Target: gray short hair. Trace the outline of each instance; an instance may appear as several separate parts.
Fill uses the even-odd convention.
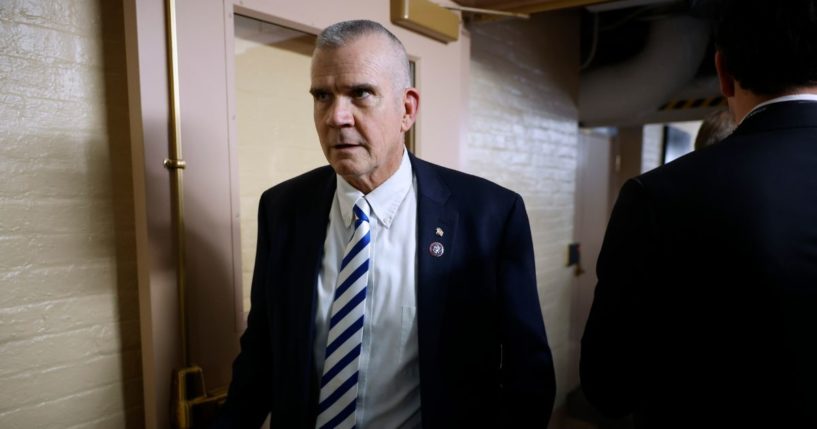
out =
[[[396,36],[383,26],[375,21],[365,20],[350,20],[336,23],[326,28],[317,36],[316,45],[316,49],[334,49],[344,46],[348,43],[352,42],[362,36],[376,34],[386,37],[395,48],[394,54],[397,61],[401,66],[401,70],[395,70],[398,74],[399,78],[403,82],[395,82],[395,84],[401,85],[405,88],[411,87],[410,68],[407,52],[403,44]]]

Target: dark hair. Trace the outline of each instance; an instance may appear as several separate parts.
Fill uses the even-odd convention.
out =
[[[817,0],[720,0],[715,23],[715,43],[724,60],[726,69],[742,87],[760,95],[778,95],[799,87],[817,85]]]
[[[316,45],[316,49],[333,49],[341,47],[351,42],[364,35],[377,34],[384,36],[391,42],[395,49],[395,54],[401,66],[399,72],[399,85],[406,87],[411,86],[410,71],[410,67],[407,53],[403,44],[396,36],[383,26],[376,22],[368,20],[351,20],[340,22],[333,24],[326,28],[317,36]]]

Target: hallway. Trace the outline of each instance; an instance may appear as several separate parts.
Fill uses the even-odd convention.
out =
[[[631,21],[645,45],[650,31],[643,23],[665,11],[643,6],[590,1],[585,5],[531,13],[529,19],[482,20],[476,15],[457,11],[458,39],[447,44],[393,23],[388,5],[380,0],[353,3],[176,0],[178,82],[169,77],[164,0],[7,0],[0,6],[0,427],[166,428],[171,414],[171,373],[185,365],[181,343],[204,372],[208,389],[222,388],[230,381],[230,364],[245,326],[255,248],[257,196],[269,186],[326,163],[314,132],[307,80],[314,33],[340,19],[365,18],[382,22],[406,43],[422,97],[419,119],[408,145],[421,159],[480,176],[523,195],[533,235],[538,294],[559,384],[552,428],[589,429],[597,426],[567,417],[568,393],[578,386],[578,344],[595,282],[594,267],[609,209],[623,180],[663,163],[666,124],[694,136],[697,121],[717,105],[658,110],[668,99],[693,100],[713,91],[703,73],[649,96],[662,99],[642,112],[625,114],[633,123],[602,117],[601,110],[590,121],[581,88],[593,81],[618,90],[594,73],[620,60],[615,36],[592,18],[614,21],[635,13]],[[171,120],[172,89],[178,83],[178,132],[184,153],[183,209],[185,267],[178,269],[171,175],[165,165],[175,127]],[[178,270],[185,272],[188,286],[186,343],[180,333]],[[579,265],[568,263],[570,245],[580,243],[582,259]],[[634,55],[632,65],[656,59]],[[593,9],[589,3],[608,3],[610,9]]]

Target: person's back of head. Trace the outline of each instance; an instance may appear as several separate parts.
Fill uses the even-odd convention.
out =
[[[742,88],[759,95],[771,96],[785,94],[803,87],[817,86],[817,0],[720,0],[715,26],[715,43],[725,62],[725,67]]]
[[[694,150],[699,150],[703,148],[719,142],[729,136],[734,130],[736,126],[732,113],[725,109],[716,111],[709,115],[703,120],[698,132],[694,145]]]

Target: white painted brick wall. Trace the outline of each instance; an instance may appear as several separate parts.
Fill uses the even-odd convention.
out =
[[[0,428],[110,428],[143,426],[137,287],[136,283],[132,199],[121,3],[98,0],[1,0],[0,9],[0,219]]]
[[[568,344],[573,271],[566,267],[567,246],[572,241],[575,198],[576,159],[578,135],[576,96],[578,90],[579,16],[569,12],[539,15],[526,22],[518,20],[471,25],[472,47],[470,96],[469,141],[464,152],[465,169],[516,191],[523,196],[531,223],[536,261],[539,295],[551,348],[554,355],[558,387],[557,405],[562,403],[566,394],[575,382],[568,379],[568,372],[576,357],[570,355]]]
[[[643,127],[642,156],[642,163],[641,172],[647,172],[661,165],[662,161],[663,130],[664,124],[648,124]]]

